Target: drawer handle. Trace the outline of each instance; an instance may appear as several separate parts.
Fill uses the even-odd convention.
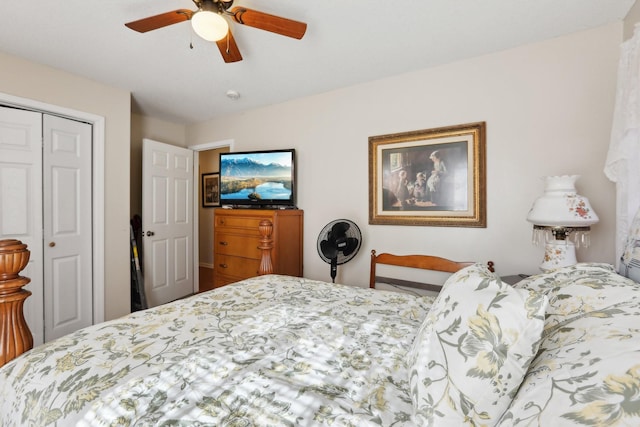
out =
[[[220,241],[219,244],[223,246],[227,246],[228,244],[228,242],[224,241]]]
[[[224,264],[220,264],[218,265],[222,268],[226,268],[228,267],[227,264],[226,264],[222,263]]]

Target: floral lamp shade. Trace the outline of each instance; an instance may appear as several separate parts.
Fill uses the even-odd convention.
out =
[[[579,177],[578,175],[563,175],[561,176],[548,176],[544,178],[545,185],[544,194],[535,201],[527,217],[528,221],[534,225],[533,243],[537,244],[545,242],[545,256],[540,268],[544,271],[575,264],[577,260],[575,254],[576,245],[589,246],[590,226],[600,221],[587,198],[576,193],[575,183]]]

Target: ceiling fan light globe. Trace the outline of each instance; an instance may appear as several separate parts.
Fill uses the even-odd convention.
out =
[[[214,42],[222,39],[227,35],[229,28],[228,22],[222,16],[215,12],[203,10],[197,12],[192,16],[191,21],[192,27],[196,34],[205,40]]]

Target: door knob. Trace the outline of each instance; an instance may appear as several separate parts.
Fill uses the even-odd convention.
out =
[[[54,242],[50,242],[49,245],[49,247],[55,247],[56,243]]]
[[[155,233],[152,231],[147,231],[146,234],[148,236],[154,236]]]

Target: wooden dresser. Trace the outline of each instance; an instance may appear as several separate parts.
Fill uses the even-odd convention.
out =
[[[295,209],[272,210],[268,209],[229,209],[219,208],[214,210],[214,287],[218,287],[247,278],[257,276],[261,258],[259,224],[264,219],[271,221],[273,228],[272,236],[273,242],[273,249],[271,255],[274,274],[283,274],[302,277],[303,273],[303,211]]]

